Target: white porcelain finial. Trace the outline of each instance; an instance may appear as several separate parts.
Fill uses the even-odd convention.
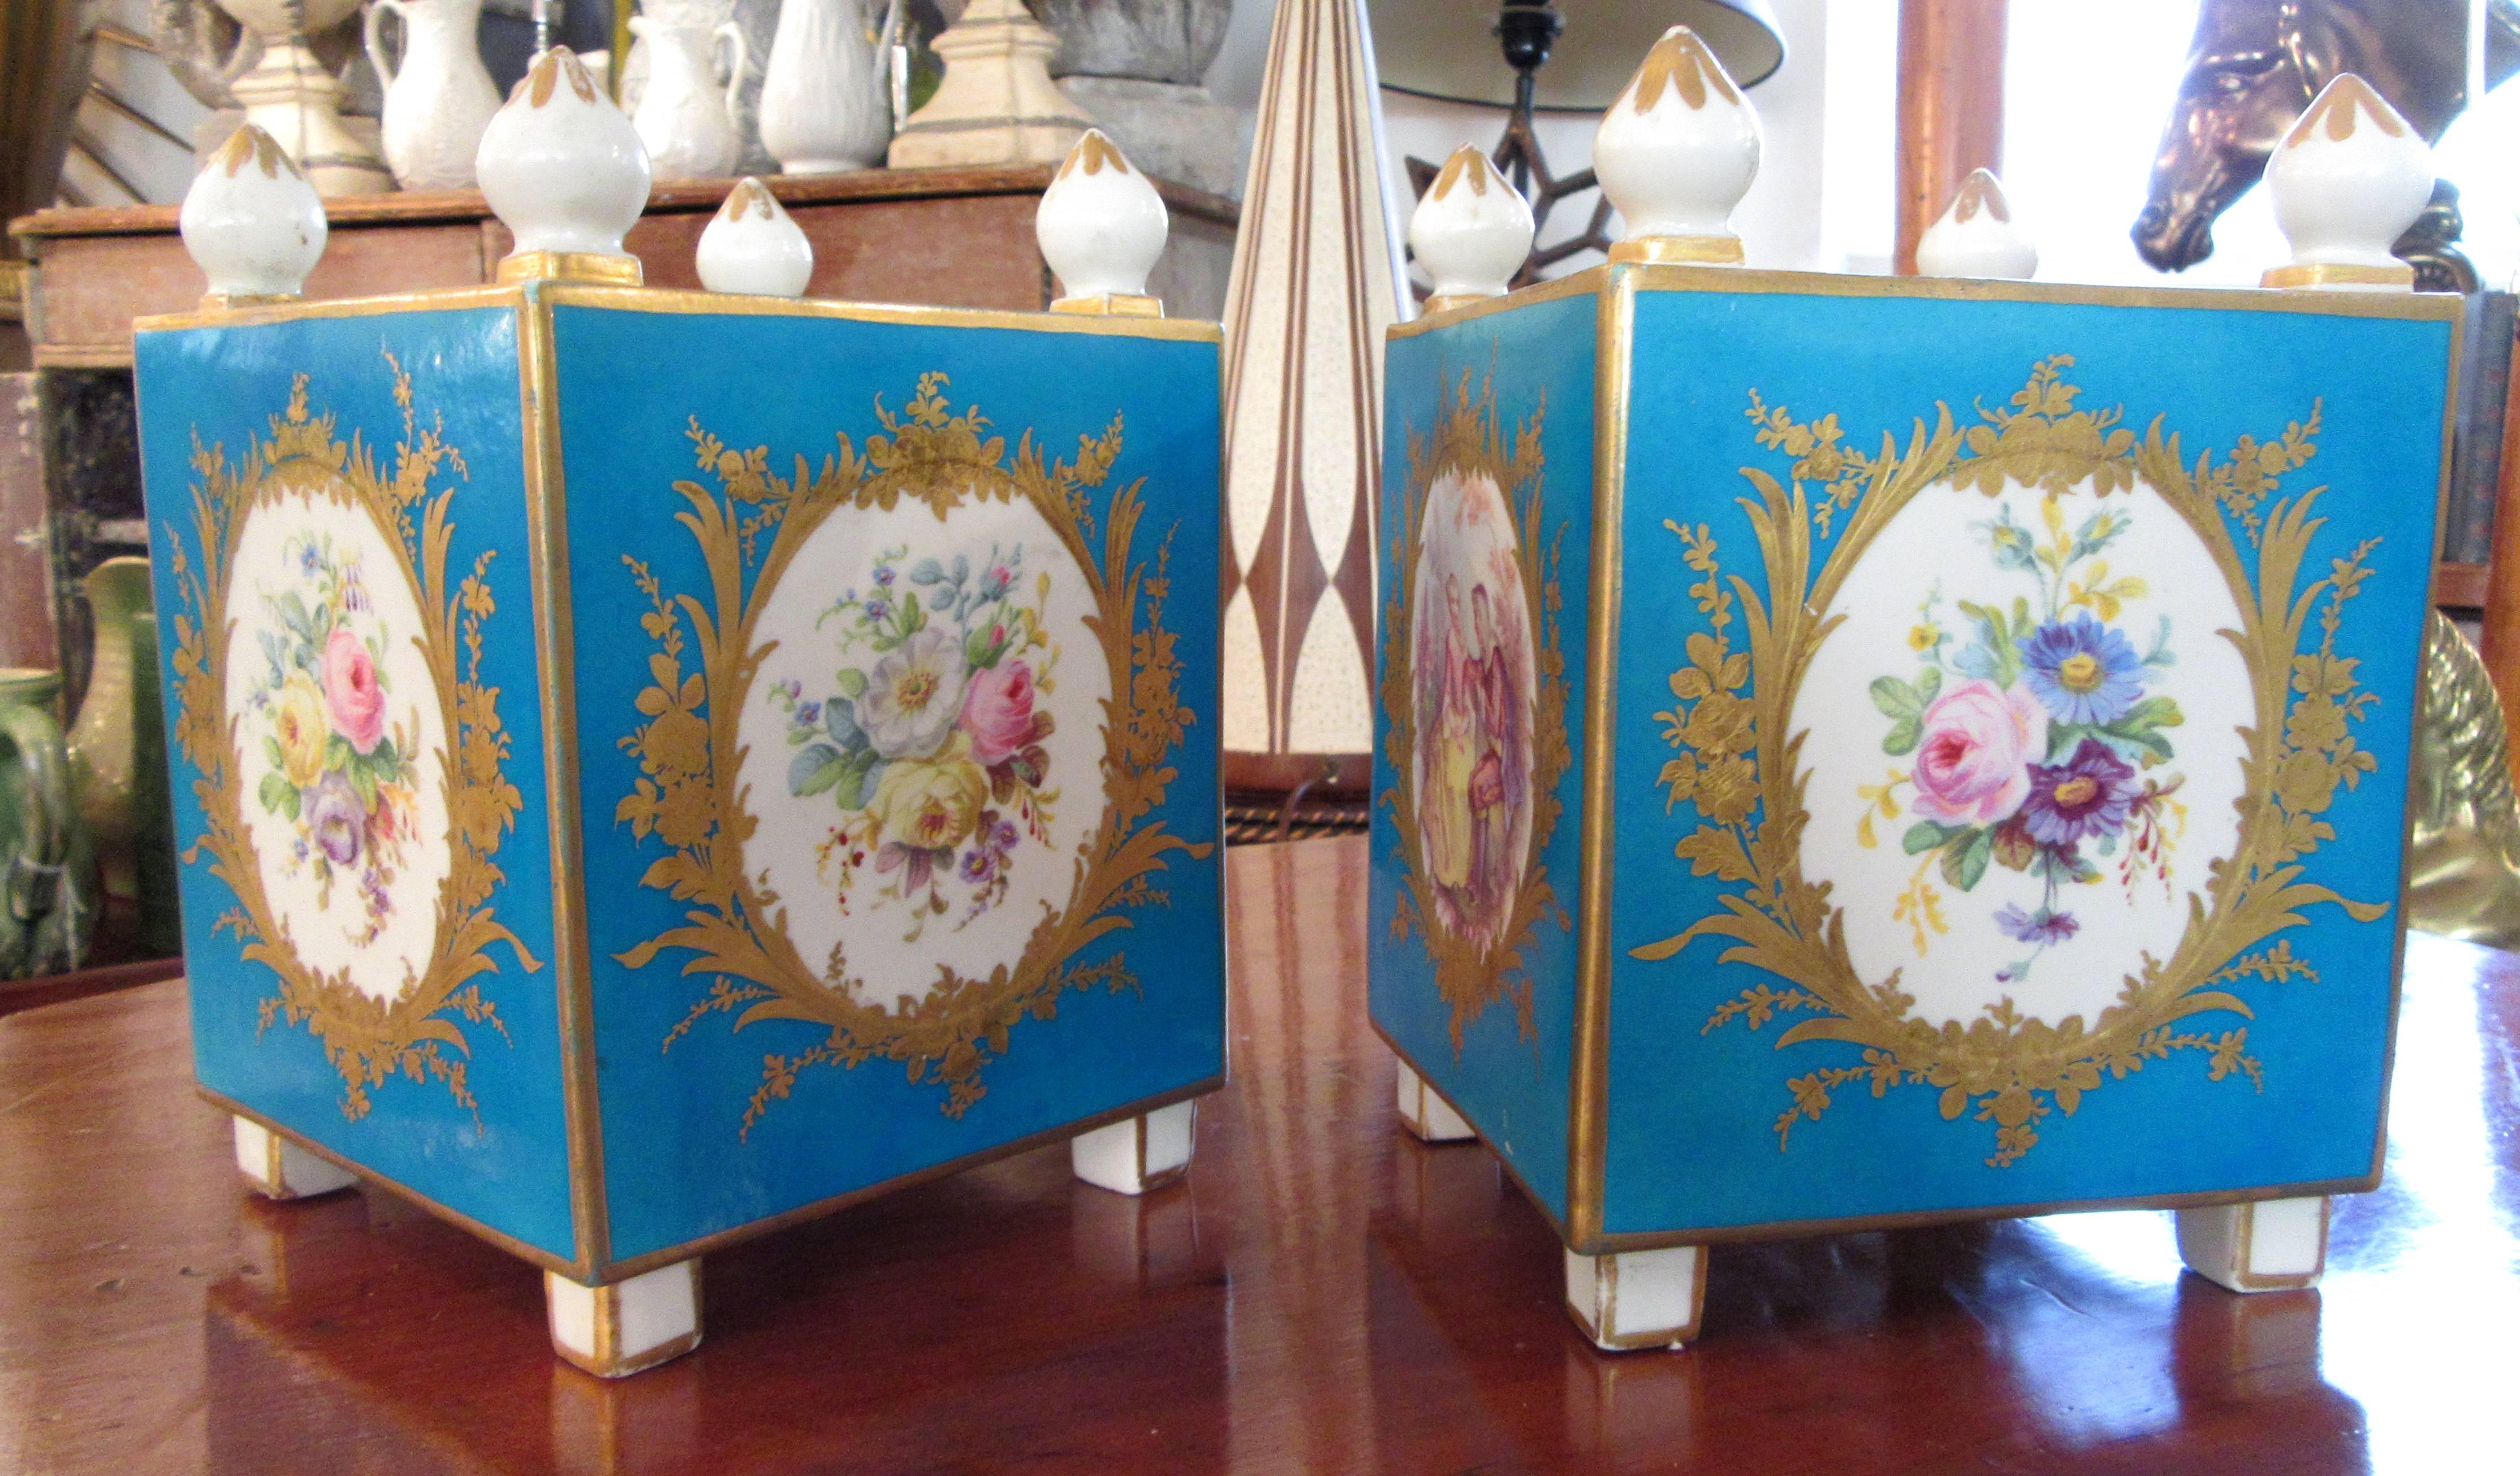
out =
[[[741,178],[700,237],[696,253],[697,273],[709,291],[793,297],[802,296],[811,276],[815,254],[804,233],[757,177]]]
[[[2404,291],[2411,287],[2413,270],[2391,254],[2391,246],[2426,207],[2436,182],[2430,148],[2414,128],[2361,77],[2350,72],[2337,75],[2318,93],[2272,157],[2265,172],[2276,218],[2293,249],[2292,263],[2266,272],[2264,286]]]
[[[644,209],[652,178],[649,157],[632,124],[566,47],[556,47],[539,57],[484,131],[475,164],[479,185],[490,206],[515,237],[514,251],[498,265],[500,281],[561,276],[632,284],[641,281],[639,262],[624,250],[623,238]]]
[[[1041,199],[1035,219],[1041,254],[1063,286],[1064,295],[1051,305],[1053,311],[1148,316],[1160,315],[1160,305],[1147,291],[1148,277],[1162,252],[1169,230],[1167,210],[1154,187],[1099,129],[1088,129],[1072,148]]]
[[[2015,222],[1999,181],[1991,171],[1979,167],[1966,177],[1948,209],[1926,230],[1916,246],[1917,272],[1923,276],[2027,280],[2036,274],[2038,255],[2035,247]]]
[[[1425,310],[1433,312],[1505,293],[1529,254],[1536,229],[1529,205],[1476,146],[1465,144],[1457,149],[1411,216],[1408,243],[1433,281]]]
[[[1605,112],[1595,141],[1594,164],[1602,191],[1625,219],[1627,232],[1608,253],[1612,261],[1666,261],[1732,264],[1742,261],[1741,243],[1729,224],[1732,212],[1757,176],[1763,143],[1757,113],[1705,44],[1687,26],[1672,26],[1651,49],[1633,79]]]
[[[199,172],[182,204],[179,221],[183,245],[206,277],[206,291],[213,303],[297,296],[325,248],[329,229],[319,194],[269,134],[251,123],[239,127]]]

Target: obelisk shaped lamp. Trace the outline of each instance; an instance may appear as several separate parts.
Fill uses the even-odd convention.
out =
[[[202,312],[141,323],[136,370],[170,724],[197,1069],[203,1095],[236,1117],[241,1165],[276,1198],[368,1181],[402,1193],[545,1269],[559,1352],[601,1374],[634,1371],[698,1342],[702,1252],[938,1171],[1067,1138],[1082,1179],[1133,1194],[1187,1171],[1193,1102],[1224,1071],[1218,696],[1219,329],[1165,317],[1145,291],[1144,199],[1112,233],[1093,230],[1095,196],[1055,194],[1064,270],[1105,295],[1058,313],[982,312],[795,299],[811,266],[778,203],[750,181],[704,243],[704,274],[735,293],[649,290],[620,241],[646,195],[638,138],[571,56],[543,57],[485,138],[479,175],[519,246],[488,287],[318,303],[292,298],[322,242],[304,181],[249,133],[203,173],[189,242],[213,278]],[[1098,134],[1097,179],[1130,171]]]
[[[1972,281],[1827,276],[1746,266],[1727,217],[1756,169],[1757,120],[1695,36],[1675,29],[1602,122],[1596,168],[1632,231],[1603,266],[1500,296],[1453,295],[1388,338],[1370,946],[1372,1021],[1401,1057],[1400,1118],[1426,1140],[1482,1139],[1562,1235],[1570,1313],[1602,1348],[1660,1347],[1695,1336],[1712,1242],[2102,1206],[2174,1206],[2190,1265],[2238,1289],[2307,1285],[2321,1269],[2326,1197],[2377,1184],[2399,965],[2410,737],[2450,424],[2458,301],[2413,293],[2386,248],[2428,194],[2419,139],[2355,77],[2322,93],[2268,171],[2297,256],[2257,291],[2152,291],[2021,282],[2037,261],[1991,178],[1973,179],[1921,255]],[[1412,238],[1468,259],[1470,190],[1424,202]]]

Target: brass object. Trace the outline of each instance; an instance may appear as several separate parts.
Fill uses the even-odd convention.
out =
[[[2205,0],[2199,14],[2180,93],[2160,139],[2147,201],[2131,232],[2140,255],[2159,271],[2180,272],[2212,254],[2212,222],[2259,180],[2273,150],[2327,81],[2349,70],[2370,83],[2432,143],[2467,106],[2465,42],[2468,0]],[[2395,246],[2396,253],[2417,265],[2423,291],[2473,291],[2474,270],[2451,246],[2460,231],[2455,189],[2443,184],[2427,211]],[[2490,89],[2520,69],[2520,3],[2488,0],[2485,79]]]
[[[2520,948],[2520,811],[2515,804],[2502,704],[2481,658],[2453,623],[2436,610],[2430,617],[2422,681],[2423,700],[2415,738],[2407,907],[2409,927],[2499,948]]]

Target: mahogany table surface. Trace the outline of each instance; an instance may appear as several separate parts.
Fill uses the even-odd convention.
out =
[[[1933,1471],[2290,1472],[2511,1470],[2520,1314],[2520,958],[2421,936],[2410,940],[2384,1186],[2338,1204],[2324,1287],[2241,1299],[2180,1272],[2166,1215],[2099,1214],[1714,1248],[1702,1341],[1683,1352],[1598,1355],[1565,1318],[1554,1237],[1478,1145],[1421,1146],[1393,1126],[1391,1058],[1364,1023],[1365,843],[1344,837],[1232,852],[1232,1082],[1203,1103],[1189,1182],[1137,1202],[1075,1184],[1058,1146],[903,1191],[708,1258],[702,1348],[654,1371],[608,1384],[560,1364],[548,1348],[539,1273],[377,1189],[275,1206],[241,1189],[223,1118],[193,1096],[180,980],[0,1017],[0,1470],[414,1472],[664,1471],[1176,1472]]]

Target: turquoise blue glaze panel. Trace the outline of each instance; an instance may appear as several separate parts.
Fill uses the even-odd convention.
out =
[[[1219,392],[1216,345],[1106,334],[754,315],[652,314],[564,306],[556,310],[589,919],[611,1246],[616,1258],[649,1253],[1036,1135],[1217,1075],[1224,1069],[1221,823],[1216,790]],[[1127,712],[1122,756],[1154,785],[1104,832],[1105,697]],[[1096,917],[1059,962],[1074,987],[1022,994],[1037,937]],[[1078,858],[1110,832],[1152,867],[1094,864],[1099,909],[1077,903]],[[996,977],[1020,997],[999,1017],[962,1014],[925,1036],[919,1024],[991,989]],[[1135,629],[1137,646],[1118,683],[1089,616]],[[715,801],[699,776],[729,775],[742,822],[693,819]],[[740,847],[741,902],[702,861]],[[1131,750],[1127,733],[1159,729],[1178,704],[1179,733]],[[740,595],[712,584],[708,550],[741,577]],[[719,629],[749,631],[711,659],[706,640]]]
[[[2387,1067],[2411,712],[2435,534],[2450,325],[2316,313],[1651,291],[1638,301],[1620,643],[1605,1231],[1650,1232],[2236,1189],[2362,1177],[2373,1169]],[[1724,836],[1754,838],[1776,799],[1770,746],[1734,736],[1746,711],[1722,704],[1727,661],[1751,651],[1751,596],[1778,609],[1749,510],[1764,470],[1787,496],[1798,483],[1816,578],[1880,490],[1848,454],[1924,465],[1942,406],[1959,437],[1941,475],[1862,541],[1825,611],[1851,617],[1814,643],[1787,719],[1810,822],[1792,852],[1843,925],[1843,964],[1783,947],[1727,962],[1778,937]],[[1843,989],[1898,984],[1909,1015],[1991,1036],[2075,1022],[2092,1036],[2140,974],[2167,992],[2127,996],[2157,1034],[2036,1055],[1942,1048],[1943,1072],[1920,1081]],[[2296,927],[2223,933],[2208,862],[2244,848],[2259,876],[2297,866]],[[2282,547],[2299,557],[2300,637],[2255,664],[2243,653],[2244,601],[2267,591]],[[2278,808],[2247,784],[2248,727],[2280,732],[2266,756]],[[1703,536],[1726,600],[1719,629],[1704,574],[1666,518]],[[2218,946],[2178,962],[2191,891]],[[1731,933],[1672,941],[1706,917],[1749,918]],[[1780,691],[1781,653],[1736,692]],[[2022,483],[2050,473],[2076,484],[2053,499]],[[2278,527],[2315,491],[2315,528]],[[2246,840],[2261,823],[2315,845]],[[2261,726],[2256,693],[2272,690],[2282,717]],[[2335,898],[2387,908],[2358,921]],[[2142,459],[2155,430],[2177,455]],[[2156,481],[2205,489],[2175,502]]]
[[[1492,314],[1388,342],[1379,536],[1373,817],[1368,924],[1371,1018],[1501,1153],[1553,1216],[1565,1215],[1580,841],[1579,768],[1569,761],[1548,782],[1552,738],[1569,760],[1584,744],[1583,664],[1595,474],[1596,298],[1580,295]],[[1406,797],[1392,755],[1394,722],[1404,717],[1419,730],[1427,762],[1412,766]],[[1395,714],[1385,693],[1396,649],[1410,665],[1405,713]],[[1392,606],[1405,587],[1424,591],[1397,623]],[[1402,560],[1452,578],[1411,578]],[[1438,948],[1461,966],[1438,966]]]
[[[236,653],[226,687],[196,685],[194,696],[215,706],[231,691],[240,744],[229,752],[262,917],[292,939],[282,951],[301,972],[336,975],[316,1013],[292,1022],[277,1006],[281,976],[220,921],[255,916],[220,864],[176,701],[168,709],[181,881],[197,1071],[202,1084],[407,1188],[557,1257],[573,1256],[551,927],[549,834],[530,592],[515,312],[472,308],[144,333],[137,339],[137,381],[164,692],[186,691],[179,615],[200,631],[206,561],[196,500],[225,487],[241,498],[225,600]],[[451,528],[441,595],[452,602],[478,572],[491,605],[476,617],[477,658],[465,650],[467,616],[447,616],[449,703],[422,660],[422,566],[402,567],[440,497]],[[461,812],[501,816],[494,846],[465,869],[480,889],[469,912],[479,947],[438,941],[430,925],[439,878],[454,870],[444,827]],[[329,1060],[317,1020],[363,1021],[359,1001],[419,1001],[434,981],[449,1002],[388,1024],[393,1050]],[[481,813],[463,785],[451,807],[435,781],[466,742],[505,741],[496,779],[514,791]],[[399,503],[391,491],[406,449],[423,451],[430,436],[449,449]],[[451,978],[445,961],[476,952],[485,971]],[[292,382],[305,376],[304,419],[292,422]],[[466,1106],[444,1070],[461,1063]],[[216,733],[222,712],[193,714]],[[407,375],[409,419],[395,394]]]

